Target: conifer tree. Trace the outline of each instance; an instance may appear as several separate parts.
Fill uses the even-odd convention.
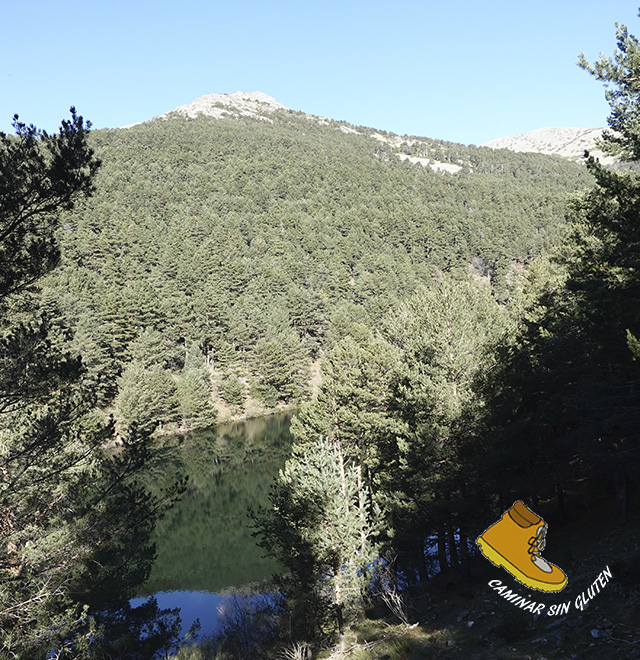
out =
[[[327,437],[338,447],[355,468],[360,490],[369,502],[375,502],[379,505],[384,496],[380,491],[381,475],[393,469],[389,463],[393,453],[390,448],[394,443],[394,433],[398,431],[396,420],[390,415],[392,386],[398,374],[400,353],[396,348],[362,324],[352,324],[350,335],[341,339],[324,358],[321,372],[322,384],[316,398],[302,406],[297,416],[293,419],[291,429],[298,446],[314,447],[318,437]]]
[[[119,392],[116,401],[117,420],[130,427],[133,423],[144,431],[151,432],[157,425],[177,421],[179,413],[176,383],[170,372],[157,365],[146,368],[136,361],[129,363],[119,380],[118,387]]]
[[[401,529],[398,535],[400,549],[406,550],[423,579],[426,575],[424,560],[424,541],[427,536],[438,533],[441,559],[445,564],[445,532],[449,535],[450,556],[457,554],[452,532],[473,513],[475,482],[469,455],[477,443],[483,442],[480,432],[484,402],[475,384],[497,365],[496,345],[508,343],[513,328],[508,312],[494,300],[488,287],[475,282],[444,276],[436,286],[418,291],[391,316],[387,324],[388,339],[402,350],[402,365],[393,396],[397,415],[405,426],[400,430],[395,458],[386,462],[393,468],[382,474],[385,491],[395,494],[389,504]]]
[[[563,491],[578,482],[600,483],[604,478],[614,485],[621,516],[626,516],[629,484],[634,483],[640,471],[638,432],[640,425],[640,401],[637,394],[638,368],[634,353],[634,339],[640,331],[640,224],[640,176],[635,165],[606,167],[590,156],[586,166],[595,179],[595,186],[573,203],[572,234],[561,258],[565,273],[548,279],[554,286],[545,286],[525,312],[525,328],[519,339],[519,348],[505,365],[497,396],[493,402],[494,458],[498,471],[509,463],[513,471],[503,470],[505,488],[538,497],[556,495],[561,514],[565,514]],[[605,132],[602,148],[624,160],[636,161],[640,156],[640,125],[637,118],[640,105],[640,45],[624,25],[617,25],[617,48],[612,58],[603,55],[593,66],[581,54],[579,65],[604,83],[612,112],[608,120],[611,131]],[[518,453],[507,459],[507,448],[517,446]]]
[[[70,120],[64,120],[58,134],[50,135],[15,120],[16,136],[0,135],[0,401],[0,654],[7,657],[95,657],[95,653],[114,653],[118,626],[135,582],[147,576],[153,551],[149,538],[158,507],[134,481],[146,459],[147,437],[134,432],[125,438],[120,459],[107,455],[105,445],[114,431],[95,414],[96,382],[85,376],[81,360],[71,352],[70,333],[54,304],[43,302],[36,285],[60,260],[56,232],[62,212],[70,209],[80,197],[91,194],[98,161],[87,141],[89,127],[72,107]],[[130,643],[138,644],[140,628],[147,625],[149,654],[155,644],[165,644],[166,635],[153,626],[159,611],[153,605],[126,625]]]
[[[617,48],[612,58],[603,54],[593,65],[589,64],[583,52],[579,57],[579,66],[587,71],[606,85],[605,96],[611,108],[611,113],[607,121],[611,131],[606,131],[603,137],[606,151],[618,155],[625,161],[640,161],[640,77],[640,45],[637,38],[629,33],[626,26],[616,23],[616,34]]]
[[[371,571],[378,554],[375,538],[380,534],[380,512],[370,507],[356,468],[346,457],[337,442],[320,437],[313,448],[297,447],[271,491],[271,509],[262,512],[258,519],[258,529],[262,545],[291,571],[292,580],[287,594],[292,601],[302,601],[305,605],[298,604],[298,613],[305,611],[303,627],[314,629],[328,611],[332,613],[341,636],[344,632],[348,617],[361,610],[363,595],[371,578]]]
[[[588,168],[595,178],[595,187],[576,204],[574,216],[575,252],[568,261],[569,276],[567,287],[577,308],[576,324],[582,331],[589,357],[584,363],[589,372],[584,382],[584,408],[580,413],[583,425],[589,424],[587,433],[580,433],[579,451],[589,465],[589,471],[600,472],[605,465],[613,474],[618,505],[622,515],[626,517],[629,481],[634,482],[640,472],[640,453],[638,442],[638,430],[640,422],[640,401],[635,391],[638,373],[631,339],[640,334],[640,174],[636,168],[640,156],[640,44],[624,25],[616,24],[617,47],[612,57],[603,56],[591,66],[582,54],[578,64],[606,85],[605,95],[612,110],[607,122],[611,130],[604,133],[602,146],[606,151],[633,165],[629,168],[607,169],[593,158],[588,158]]]
[[[184,367],[176,385],[178,405],[183,428],[204,428],[215,424],[216,414],[212,401],[212,395],[208,370],[205,364],[205,358],[197,344],[193,341],[188,352]]]

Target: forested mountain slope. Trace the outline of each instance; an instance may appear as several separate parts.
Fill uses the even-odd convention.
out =
[[[216,418],[210,402],[218,396],[239,412],[250,394],[269,408],[279,401],[294,401],[306,395],[310,361],[357,322],[375,325],[399,300],[443,271],[457,269],[490,278],[496,297],[507,300],[517,271],[535,256],[558,242],[564,231],[568,197],[589,185],[584,167],[554,157],[470,147],[424,138],[401,137],[282,109],[272,110],[265,116],[218,119],[210,117],[185,118],[177,113],[132,127],[92,132],[93,145],[103,164],[96,181],[97,193],[70,214],[60,235],[63,265],[48,282],[48,295],[61,301],[62,311],[75,328],[74,341],[92,375],[99,379],[103,405],[116,398],[119,421],[182,421],[185,426],[204,425]],[[458,166],[453,174],[423,166],[435,162]]]

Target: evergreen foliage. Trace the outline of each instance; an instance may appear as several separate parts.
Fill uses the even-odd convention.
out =
[[[345,134],[338,123],[323,125],[298,113],[275,112],[270,121],[169,118],[122,129],[93,132],[93,146],[104,162],[97,179],[98,193],[69,216],[59,237],[63,250],[63,266],[48,282],[51,297],[58,300],[68,324],[78,328],[75,341],[87,356],[88,377],[110,374],[110,384],[100,383],[104,402],[115,396],[114,384],[137,354],[139,342],[150,332],[163,335],[161,365],[179,379],[186,348],[196,341],[215,382],[222,382],[231,372],[240,375],[267,406],[300,401],[307,394],[308,364],[345,333],[352,318],[374,326],[401,300],[443,270],[467,270],[473,262],[482,276],[490,277],[497,295],[507,300],[513,293],[508,275],[511,264],[528,264],[534,256],[556,244],[565,229],[566,195],[587,184],[581,167],[555,158],[470,147],[407,136],[404,148],[393,135],[388,144],[372,137],[370,128]],[[397,158],[402,149],[461,165],[461,171],[451,176]]]
[[[580,195],[588,179],[583,167],[554,158],[469,147],[419,138],[374,137],[362,126],[345,134],[337,123],[322,124],[299,113],[274,112],[270,121],[168,118],[125,129],[92,133],[74,113],[55,137],[16,122],[16,137],[0,136],[0,527],[0,638],[7,653],[37,658],[57,650],[73,656],[151,657],[177,634],[175,615],[150,602],[133,612],[128,604],[132,586],[146,576],[154,553],[149,538],[165,497],[150,498],[135,478],[148,459],[148,437],[155,430],[204,428],[215,423],[217,395],[239,414],[249,393],[270,408],[307,399],[311,359],[322,363],[322,384],[316,398],[303,404],[292,427],[296,446],[271,493],[271,506],[255,518],[263,546],[291,572],[280,580],[293,614],[294,638],[309,639],[333,619],[341,634],[350,615],[360,609],[382,549],[393,551],[408,582],[428,579],[425,544],[437,544],[440,571],[466,562],[467,536],[505,498],[559,497],[575,484],[614,478],[622,513],[639,468],[637,379],[640,327],[639,237],[640,181],[634,168],[609,170],[589,159],[596,187]],[[636,159],[640,142],[637,116],[638,43],[620,26],[616,56],[584,67],[611,86],[610,148]],[[398,159],[402,153],[459,165],[457,174],[444,174]],[[113,457],[103,451],[115,432],[95,410],[113,405],[122,446]],[[574,220],[562,263],[542,257],[565,237],[570,209]]]
[[[397,435],[397,450],[386,459],[385,490],[393,494],[392,507],[401,540],[398,549],[415,558],[422,579],[427,575],[423,551],[426,537],[439,534],[441,570],[449,565],[442,551],[445,532],[467,527],[472,523],[476,507],[483,499],[482,490],[486,485],[479,480],[472,458],[479,442],[483,443],[481,423],[486,402],[476,384],[493,373],[499,361],[498,347],[509,346],[516,327],[507,308],[498,304],[486,285],[444,277],[435,288],[421,290],[403,304],[386,324],[390,340],[402,349],[402,364],[392,394],[394,412],[404,425]],[[450,544],[454,557],[456,553],[455,544]]]
[[[640,177],[635,166],[606,168],[590,157],[586,169],[595,179],[595,188],[572,198],[571,231],[554,257],[521,258],[525,273],[517,278],[517,257],[483,255],[471,247],[474,237],[461,231],[453,236],[446,275],[434,271],[435,286],[404,285],[401,302],[387,305],[383,300],[389,289],[381,287],[378,308],[362,294],[375,272],[370,254],[363,250],[358,265],[369,263],[368,277],[356,280],[356,296],[337,302],[327,336],[322,385],[316,400],[304,406],[292,426],[297,443],[287,469],[296,471],[314,449],[331,441],[353,473],[363,500],[382,507],[390,534],[372,538],[398,554],[398,564],[409,583],[426,580],[433,571],[424,554],[427,547],[436,549],[440,572],[468,563],[468,534],[479,533],[505,504],[522,498],[536,505],[555,499],[560,516],[566,516],[564,493],[579,490],[581,497],[590,497],[612,483],[622,520],[626,518],[629,498],[637,492],[640,458],[638,436],[640,403],[637,392],[640,325],[640,235]],[[639,158],[638,100],[640,73],[639,42],[619,25],[618,48],[613,58],[603,57],[593,67],[582,57],[581,66],[609,85],[607,94],[612,110],[604,147],[628,160]],[[313,594],[323,579],[312,572],[323,565],[315,554],[323,541],[296,533],[308,523],[321,527],[304,495],[312,487],[305,481],[283,476],[273,494],[271,516],[261,530],[268,547],[289,553],[292,574],[309,576],[299,586]],[[472,268],[473,280],[454,265],[467,259]],[[290,588],[301,617],[300,592]],[[360,235],[353,249],[366,245],[366,236]],[[476,172],[487,171],[476,161]],[[468,152],[470,161],[479,154]]]
[[[242,406],[244,399],[245,386],[244,384],[237,375],[232,373],[223,381],[221,394],[223,399],[236,410]]]
[[[128,425],[135,424],[142,430],[151,431],[159,424],[177,421],[178,413],[177,387],[170,373],[157,365],[147,368],[135,361],[128,364],[119,381],[118,387],[119,391],[116,401],[116,408],[119,419]]]
[[[187,355],[181,375],[177,383],[177,398],[180,411],[182,428],[192,428],[196,427],[205,428],[214,424],[216,419],[216,413],[212,401],[212,393],[209,375],[210,373],[206,366],[204,356],[197,344],[193,342]]]
[[[339,443],[321,437],[311,451],[295,450],[270,493],[273,510],[263,511],[259,524],[263,545],[292,573],[287,595],[301,601],[306,606],[296,613],[300,618],[297,625],[312,631],[317,630],[329,611],[334,614],[340,634],[344,632],[345,617],[353,607],[360,604],[371,577],[371,571],[379,553],[373,538],[379,534],[380,512],[371,508],[356,467],[346,460]]]
[[[89,125],[71,109],[71,119],[64,121],[58,134],[52,136],[14,120],[15,136],[0,135],[0,418],[0,643],[3,657],[91,657],[120,648],[119,657],[140,657],[140,630],[150,631],[143,645],[151,652],[168,644],[175,614],[160,611],[152,602],[134,613],[127,604],[134,585],[146,577],[154,551],[148,539],[161,504],[148,496],[134,478],[146,461],[148,438],[134,429],[124,438],[120,455],[111,457],[104,449],[114,430],[95,413],[100,377],[89,378],[69,339],[71,332],[54,299],[38,291],[37,283],[60,260],[56,232],[62,210],[67,211],[84,196],[91,194],[99,162],[88,143]],[[129,648],[119,647],[126,632]],[[121,620],[124,612],[132,615],[124,625]]]
[[[601,54],[600,59],[591,66],[582,53],[579,58],[579,66],[593,75],[596,79],[604,82],[606,87],[605,96],[611,108],[608,124],[612,130],[603,136],[605,149],[610,153],[618,154],[626,161],[640,161],[640,80],[637,76],[640,65],[640,45],[636,37],[629,34],[626,26],[616,24],[616,32],[617,48],[612,58]]]
[[[519,348],[503,366],[501,382],[491,427],[496,436],[495,452],[512,466],[505,470],[501,489],[505,494],[518,489],[556,494],[564,516],[563,491],[582,480],[591,483],[613,482],[621,516],[626,517],[630,485],[637,483],[640,466],[637,437],[639,404],[636,387],[638,377],[634,339],[639,329],[640,291],[637,272],[640,256],[638,225],[640,214],[640,179],[636,169],[607,169],[591,157],[587,167],[595,179],[595,187],[574,202],[572,233],[560,264],[565,272],[559,276],[549,273],[526,321]],[[605,134],[604,148],[625,158],[636,158],[639,131],[637,116],[639,63],[637,40],[622,26],[618,26],[618,48],[613,58],[602,57],[592,68],[582,56],[580,65],[608,85],[607,97],[613,110],[608,123],[617,132]],[[517,437],[518,454],[507,461],[507,446],[513,445]]]

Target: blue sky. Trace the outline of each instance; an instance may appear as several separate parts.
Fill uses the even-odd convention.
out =
[[[97,128],[116,127],[145,120],[212,92],[263,91],[293,109],[390,131],[474,144],[547,126],[605,126],[608,113],[602,85],[575,65],[582,50],[592,62],[601,51],[610,55],[615,47],[615,21],[626,24],[632,34],[640,35],[639,3],[617,0],[539,0],[534,4],[511,0],[463,0],[374,2],[324,0],[270,1],[217,0],[73,2],[15,0],[0,7],[2,34],[0,41],[0,130],[11,131],[11,117],[18,112],[22,120],[53,131],[73,103]]]

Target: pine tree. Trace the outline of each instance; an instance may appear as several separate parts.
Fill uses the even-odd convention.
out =
[[[118,383],[118,395],[116,399],[116,410],[117,418],[120,423],[129,427],[133,424],[145,431],[150,432],[158,425],[178,421],[178,403],[176,383],[170,372],[157,365],[147,368],[138,362],[134,361],[128,364]]]
[[[304,346],[295,332],[291,330],[284,331],[261,339],[256,342],[253,359],[254,363],[254,369],[259,375],[259,391],[265,403],[269,406],[275,406],[280,399],[287,401],[298,399],[304,394],[305,386],[308,376],[308,358]]]
[[[364,325],[352,324],[352,334],[342,338],[324,358],[322,364],[322,385],[315,399],[303,405],[292,421],[291,429],[297,444],[312,449],[318,437],[326,437],[335,444],[356,469],[359,487],[369,503],[376,502],[379,506],[384,494],[379,491],[381,475],[393,469],[389,462],[393,453],[390,448],[394,445],[394,433],[398,432],[397,422],[390,414],[392,385],[398,373],[400,356],[398,350]]]
[[[561,257],[563,271],[559,277],[547,270],[547,283],[525,310],[525,327],[519,339],[519,349],[511,356],[499,378],[498,394],[492,404],[496,472],[502,472],[504,488],[540,497],[556,494],[560,512],[565,515],[563,491],[578,483],[601,483],[604,478],[614,484],[619,510],[626,516],[629,485],[640,471],[638,432],[640,421],[640,402],[635,388],[639,376],[631,339],[640,333],[640,176],[635,166],[606,167],[590,156],[586,166],[595,179],[595,186],[573,203],[571,236]],[[612,111],[608,121],[612,132],[605,132],[602,148],[624,160],[640,158],[640,45],[624,26],[617,25],[617,48],[612,58],[603,56],[592,66],[582,54],[578,64],[607,86],[606,96]]]
[[[625,161],[640,161],[640,85],[640,45],[636,37],[629,34],[626,26],[616,23],[616,32],[617,48],[612,58],[602,54],[599,60],[590,66],[584,54],[579,55],[579,66],[593,75],[596,79],[604,82],[606,86],[605,96],[611,108],[611,113],[607,121],[611,131],[603,135],[605,149],[610,153],[619,155]]]
[[[61,213],[93,190],[93,178],[99,164],[87,142],[88,127],[72,108],[72,119],[64,121],[58,134],[50,135],[15,120],[16,137],[0,134],[0,366],[0,614],[0,643],[3,656],[32,658],[53,656],[84,657],[101,652],[111,653],[117,632],[113,624],[127,607],[133,584],[146,576],[153,552],[149,539],[158,506],[136,483],[135,476],[146,460],[147,437],[134,433],[125,437],[120,458],[111,458],[104,450],[114,431],[93,412],[97,394],[95,381],[85,377],[86,372],[68,340],[71,333],[55,306],[40,296],[37,285],[41,277],[55,266],[60,256],[55,236]],[[149,626],[148,644],[164,643],[167,637],[152,628],[159,609],[147,607],[147,613],[129,626],[130,640],[140,639],[140,627]]]
[[[236,411],[242,408],[245,394],[245,385],[236,374],[232,374],[223,381],[221,390],[222,398],[231,406],[233,411]]]
[[[288,594],[291,599],[299,599],[306,603],[305,607],[298,606],[298,611],[305,610],[308,616],[321,621],[325,612],[331,612],[342,636],[349,616],[361,610],[363,595],[371,578],[371,571],[378,555],[375,538],[380,532],[380,516],[378,511],[370,508],[355,466],[346,458],[338,444],[325,438],[320,438],[313,448],[296,448],[273,488],[270,496],[272,508],[263,512],[257,521],[261,544],[290,570],[293,580]],[[314,627],[314,621],[304,621],[306,627]]]
[[[381,474],[385,490],[392,494],[389,504],[402,531],[398,535],[400,550],[407,550],[422,579],[426,577],[424,562],[424,543],[427,536],[438,533],[442,549],[446,530],[451,534],[473,514],[476,487],[470,455],[483,440],[480,433],[484,402],[476,384],[495,368],[498,359],[496,345],[508,343],[512,325],[508,312],[494,300],[488,287],[477,283],[445,276],[436,286],[418,291],[392,315],[387,325],[388,339],[402,350],[402,366],[393,395],[396,413],[404,425],[398,436],[396,455],[385,462],[393,468]],[[455,544],[450,544],[451,555],[456,555]]]
[[[186,428],[205,428],[214,424],[216,419],[216,414],[213,404],[209,372],[205,364],[205,357],[197,344],[192,342],[185,360],[185,364],[177,383],[177,397],[182,426]]]
[[[569,275],[567,286],[578,312],[574,316],[589,356],[582,365],[588,369],[584,382],[584,408],[580,411],[581,423],[589,430],[580,434],[579,452],[597,474],[606,466],[613,474],[619,508],[626,517],[629,478],[640,474],[640,455],[637,430],[640,423],[640,401],[634,392],[639,370],[627,338],[640,334],[640,174],[635,166],[628,169],[607,169],[594,159],[589,157],[588,168],[595,178],[595,187],[576,205],[574,215],[574,239],[576,248],[568,263]],[[591,67],[581,55],[579,65],[607,86],[605,94],[611,109],[608,124],[611,129],[603,135],[603,148],[623,161],[637,162],[640,158],[640,44],[624,25],[616,25],[617,48],[611,58],[603,56]]]

